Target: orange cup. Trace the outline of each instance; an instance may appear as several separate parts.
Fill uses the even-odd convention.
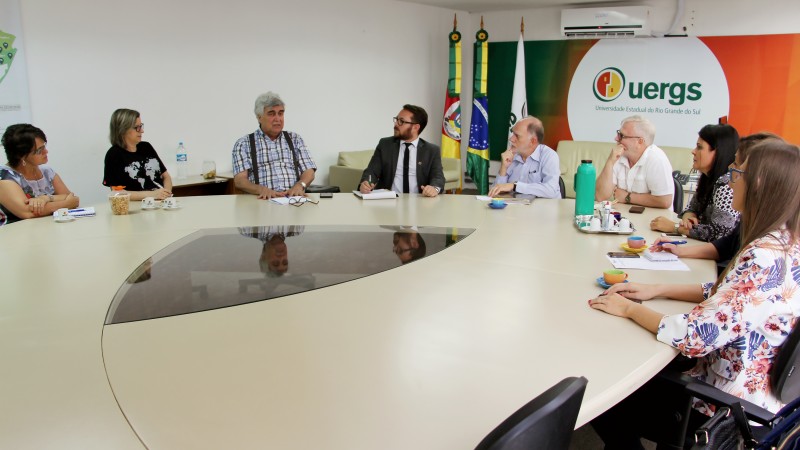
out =
[[[603,279],[607,284],[611,285],[624,282],[627,278],[628,274],[621,270],[615,269],[610,269],[612,270],[607,270],[603,272]]]

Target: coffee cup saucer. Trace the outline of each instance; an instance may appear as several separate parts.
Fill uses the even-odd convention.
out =
[[[632,248],[628,246],[627,242],[620,244],[621,248],[627,252],[634,253],[639,253],[643,252],[647,249],[646,245],[639,248]]]
[[[596,279],[597,284],[606,289],[610,288],[613,285],[606,283],[602,275]],[[629,282],[627,279],[622,282],[623,283],[627,283]]]
[[[160,208],[156,205],[152,205],[154,206],[142,206],[141,209],[144,210],[153,210],[158,209]]]
[[[73,216],[67,215],[66,216],[62,216],[54,217],[54,221],[56,222],[63,223],[71,222],[77,219]]]
[[[490,202],[489,205],[490,208],[495,209],[501,209],[505,208],[508,204],[505,202],[500,203],[496,203]]]
[[[161,209],[166,210],[177,210],[182,208],[182,206],[180,205],[170,206],[166,205],[162,205],[161,208]]]

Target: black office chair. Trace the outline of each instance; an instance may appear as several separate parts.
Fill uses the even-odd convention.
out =
[[[683,211],[684,195],[683,189],[682,185],[679,180],[675,177],[673,172],[674,193],[673,204],[673,209],[675,213],[679,214]]]
[[[559,180],[559,186],[562,200],[566,198],[566,191],[565,184],[562,177],[560,175]]]
[[[756,440],[760,441],[782,423],[784,427],[800,427],[800,416],[793,423],[777,421],[775,414],[754,404],[720,390],[708,384],[679,373],[662,372],[659,377],[685,386],[686,400],[685,407],[678,408],[675,412],[676,417],[680,417],[682,421],[681,426],[676,429],[674,433],[659,442],[659,448],[683,448],[679,446],[686,434],[686,428],[691,397],[696,397],[714,405],[730,407],[737,402],[744,408],[744,412],[749,420],[764,425],[759,427],[751,427]],[[800,397],[800,369],[800,351],[800,319],[794,327],[781,347],[772,367],[769,372],[771,390],[781,402],[788,404]]]
[[[544,449],[553,450],[568,449],[576,422],[583,396],[588,382],[586,378],[568,377],[549,389],[519,409],[488,434],[477,446],[475,450],[499,450]]]

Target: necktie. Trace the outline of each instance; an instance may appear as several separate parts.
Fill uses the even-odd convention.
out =
[[[403,193],[410,193],[409,170],[409,151],[410,143],[404,143],[405,147],[404,153],[403,168],[404,172],[403,185]]]

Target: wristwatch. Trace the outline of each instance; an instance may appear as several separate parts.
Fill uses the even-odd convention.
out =
[[[680,223],[676,223],[674,226],[674,233],[678,234],[679,232]]]
[[[513,193],[517,193],[517,183],[515,183],[517,182],[513,183]]]
[[[631,194],[629,191],[625,197],[624,201],[626,204],[630,204],[631,200]]]
[[[308,189],[307,188],[307,184],[302,181],[298,181],[301,185],[304,190]]]

